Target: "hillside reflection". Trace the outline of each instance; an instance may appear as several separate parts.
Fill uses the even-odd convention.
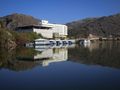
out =
[[[69,49],[69,59],[74,62],[87,64],[90,65],[98,65],[105,66],[109,67],[120,68],[120,42],[112,41],[114,42],[110,41],[106,41],[108,42],[102,42],[92,43],[91,45],[87,46],[81,46],[74,48]]]
[[[40,49],[28,48],[22,47],[18,48],[15,50],[10,50],[0,49],[0,69],[7,69],[15,71],[21,71],[25,70],[32,69],[37,66],[46,67],[50,65],[50,63],[65,61],[69,60],[69,61],[86,64],[89,65],[96,65],[105,66],[109,67],[120,68],[120,42],[96,42],[98,43],[93,43],[88,46],[80,46],[80,45],[73,48],[66,48],[68,47],[60,48],[54,48]]]
[[[22,47],[24,48],[18,48],[15,50],[10,51],[6,50],[2,49],[4,50],[1,49],[0,54],[0,68],[5,68],[16,71],[20,71],[24,70],[31,69],[36,66],[39,66],[37,65],[44,67],[42,66],[47,66],[51,63],[56,62],[66,61],[68,58],[68,50],[65,48],[54,48],[46,49],[42,51],[40,49],[36,49],[36,50],[33,48],[26,48]]]

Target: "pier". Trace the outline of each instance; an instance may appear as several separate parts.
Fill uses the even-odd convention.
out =
[[[50,48],[54,47],[55,48],[60,47],[58,48],[63,47],[67,47],[74,46],[74,45],[76,42],[76,40],[72,39],[63,39],[65,40],[58,39],[54,39],[56,40],[50,39],[51,40],[47,39],[37,39],[35,40],[31,43],[26,43],[26,47],[30,47],[39,48],[45,49],[43,48],[47,49],[45,48]]]

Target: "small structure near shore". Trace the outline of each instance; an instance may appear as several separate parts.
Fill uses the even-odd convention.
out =
[[[81,39],[80,41],[79,39],[79,44],[85,46],[90,46],[91,42],[90,39]]]

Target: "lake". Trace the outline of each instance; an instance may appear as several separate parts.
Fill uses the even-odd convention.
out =
[[[70,47],[64,47],[42,48],[37,49],[31,48],[19,47],[14,50],[9,50],[1,49],[0,52],[0,89],[28,89],[33,90],[38,88],[44,90],[49,89],[56,90],[60,89],[61,90],[78,90],[83,89],[81,90],[90,89],[94,89],[99,90],[97,89],[104,90],[120,90],[120,42],[116,41],[109,41],[105,42],[99,42],[95,43],[95,42],[89,45],[74,45]]]

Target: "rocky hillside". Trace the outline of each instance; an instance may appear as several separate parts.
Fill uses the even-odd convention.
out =
[[[40,20],[28,15],[20,14],[15,13],[15,14],[8,15],[3,17],[0,17],[0,22],[2,22],[5,28],[6,27],[9,29],[14,30],[16,27],[25,25],[29,25],[38,24]]]
[[[98,37],[120,37],[120,14],[114,14],[116,15],[106,16],[105,16],[97,18],[88,18],[81,20],[71,22],[66,24],[68,27],[69,38],[70,37],[77,38],[84,37],[88,37],[88,35],[92,35],[91,34]],[[20,14],[15,13],[15,14],[8,15],[3,17],[0,17],[0,23],[1,21],[3,25],[6,28],[13,30],[17,27],[25,25],[28,25],[39,24],[40,20],[28,15]]]
[[[107,16],[96,18],[89,18],[81,20],[75,21],[68,23],[67,24],[67,25],[69,29],[69,37],[75,37],[77,38],[82,37],[86,37],[90,34],[100,37],[120,37],[120,14],[114,14],[116,15]]]

